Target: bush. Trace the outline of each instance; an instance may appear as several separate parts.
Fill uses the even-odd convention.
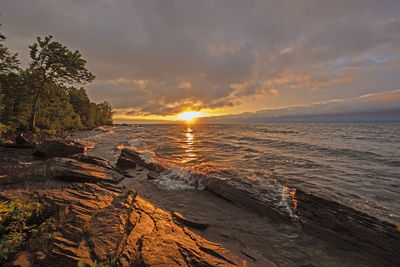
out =
[[[36,225],[34,224],[42,213],[43,209],[42,205],[38,202],[34,201],[25,203],[18,200],[14,200],[12,201],[0,201],[0,263],[7,260],[24,245],[28,238],[33,235],[37,234]]]

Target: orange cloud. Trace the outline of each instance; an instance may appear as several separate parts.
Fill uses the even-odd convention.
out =
[[[396,90],[395,90],[388,92],[378,93],[372,94],[368,94],[360,96],[359,99],[361,99],[362,102],[366,103],[371,102],[388,103],[399,102],[400,100],[400,89]]]

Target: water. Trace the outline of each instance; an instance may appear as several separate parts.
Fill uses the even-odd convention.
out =
[[[131,147],[141,152],[144,158],[160,163],[169,168],[156,182],[161,187],[166,190],[201,189],[193,180],[192,172],[221,176],[228,175],[249,183],[256,188],[262,188],[271,199],[278,205],[292,213],[287,203],[291,188],[295,188],[348,206],[377,218],[400,225],[400,203],[398,199],[400,195],[400,124],[257,124],[235,125],[182,125],[168,125],[116,126],[106,128],[102,131],[92,131],[89,135],[80,137],[83,141],[98,144],[94,152],[115,161],[122,146]]]

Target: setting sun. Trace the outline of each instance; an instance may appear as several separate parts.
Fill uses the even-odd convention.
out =
[[[177,117],[181,120],[188,121],[186,122],[191,122],[195,119],[203,116],[203,113],[201,112],[192,111],[188,111],[177,115]]]

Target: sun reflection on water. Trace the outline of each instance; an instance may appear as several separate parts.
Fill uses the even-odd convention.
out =
[[[193,148],[194,142],[194,136],[192,128],[188,127],[186,130],[185,134],[186,140],[185,138],[183,147],[185,151],[185,156],[181,161],[181,163],[186,163],[197,159],[197,155],[194,152],[194,146]]]

